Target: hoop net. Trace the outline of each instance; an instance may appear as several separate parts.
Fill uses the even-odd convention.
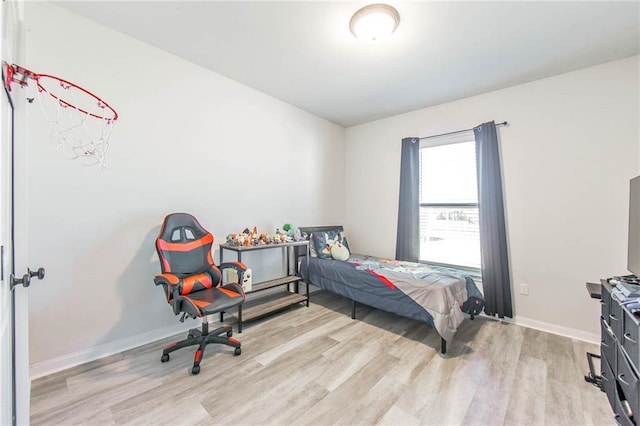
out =
[[[51,139],[54,148],[62,151],[65,156],[70,159],[78,159],[84,165],[96,165],[102,170],[106,165],[106,155],[112,130],[118,117],[116,112],[105,102],[85,89],[57,77],[43,74],[36,76],[38,101],[44,114],[52,127]]]
[[[85,89],[75,84],[55,76],[44,74],[37,74],[16,65],[10,65],[7,77],[9,88],[12,81],[17,82],[22,86],[27,85],[26,80],[30,78],[36,82],[38,102],[51,127],[51,140],[54,149],[59,150],[69,159],[77,159],[84,165],[90,166],[97,165],[101,171],[106,165],[106,155],[109,145],[109,141],[113,127],[118,118],[117,112],[102,99]],[[21,74],[20,79],[14,76]]]

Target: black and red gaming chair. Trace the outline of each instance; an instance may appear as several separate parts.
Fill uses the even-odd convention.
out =
[[[239,262],[226,262],[217,267],[214,263],[211,252],[214,237],[200,225],[196,218],[186,213],[175,213],[165,216],[156,244],[157,253],[160,259],[162,274],[155,276],[154,283],[163,286],[168,303],[172,305],[175,315],[182,313],[181,322],[185,317],[202,318],[202,329],[191,329],[186,340],[174,343],[164,348],[161,362],[169,361],[169,353],[187,346],[200,345],[195,354],[192,374],[198,374],[204,350],[208,343],[221,343],[235,348],[234,355],[241,355],[241,343],[232,337],[232,329],[230,325],[223,325],[209,333],[207,316],[215,313],[224,312],[237,306],[241,319],[241,306],[245,299],[243,288],[237,283],[221,285],[222,279],[221,269],[230,268],[236,269],[240,283],[246,266]]]

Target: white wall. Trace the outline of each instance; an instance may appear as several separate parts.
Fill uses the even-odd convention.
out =
[[[346,227],[353,250],[391,257],[395,252],[401,137],[425,136],[469,128],[489,120],[508,121],[510,126],[499,129],[514,298],[517,322],[592,341],[599,341],[599,304],[588,297],[584,282],[626,273],[628,181],[640,172],[639,152],[640,82],[638,56],[554,77],[349,128],[346,133]],[[518,294],[519,283],[529,283],[529,297]],[[376,213],[362,215],[363,210]]]
[[[120,116],[112,136],[106,170],[99,171],[68,160],[51,148],[48,126],[37,104],[29,105],[28,204],[19,210],[29,225],[29,260],[31,267],[44,266],[48,270],[45,280],[33,284],[30,293],[31,362],[35,377],[155,337],[179,323],[152,279],[160,270],[153,243],[165,214],[176,211],[193,212],[220,243],[226,234],[256,225],[261,232],[270,232],[288,222],[300,225],[343,222],[344,136],[343,128],[122,34],[96,24],[47,2],[26,3],[26,24],[28,28],[28,57],[25,66],[36,71],[57,75],[92,90],[116,108]],[[265,252],[263,256],[242,258],[254,270],[254,281],[280,274],[281,262]]]

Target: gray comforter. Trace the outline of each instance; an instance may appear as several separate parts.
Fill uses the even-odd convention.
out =
[[[448,341],[452,338],[464,318],[463,311],[476,314],[480,312],[484,303],[480,292],[471,277],[455,270],[422,264],[384,259],[371,256],[352,254],[347,261],[312,258],[309,267],[311,283],[364,304],[428,323],[434,326],[442,338]]]

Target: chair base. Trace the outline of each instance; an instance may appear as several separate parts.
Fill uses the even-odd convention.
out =
[[[198,345],[199,347],[196,351],[194,358],[194,363],[190,373],[197,375],[200,371],[200,363],[202,359],[204,351],[207,345],[211,343],[215,343],[227,345],[235,348],[234,353],[236,356],[241,354],[241,343],[232,336],[232,327],[229,325],[223,325],[210,332],[208,322],[205,316],[202,325],[202,329],[190,329],[188,335],[187,339],[170,344],[163,349],[163,354],[161,358],[161,362],[167,362],[170,358],[169,354],[177,350],[185,347]]]

